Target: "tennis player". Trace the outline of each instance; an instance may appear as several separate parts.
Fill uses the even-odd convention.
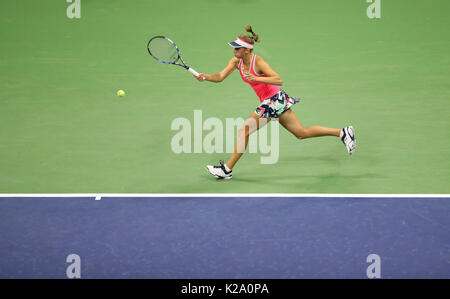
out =
[[[254,33],[250,25],[246,25],[246,31],[251,33],[251,37],[249,34],[242,34],[229,44],[234,50],[234,57],[230,59],[227,66],[219,73],[213,74],[207,74],[201,73],[196,77],[198,81],[222,82],[226,78],[236,69],[238,69],[243,81],[249,84],[253,88],[261,103],[245,122],[243,126],[238,130],[237,142],[233,152],[227,163],[220,161],[218,166],[208,165],[205,167],[211,175],[221,179],[232,179],[232,169],[244,153],[248,143],[249,135],[265,125],[273,118],[277,118],[280,124],[299,139],[324,136],[334,136],[339,137],[346,147],[349,154],[353,153],[356,147],[355,135],[355,131],[352,126],[348,126],[341,129],[337,129],[320,126],[303,127],[295,114],[290,108],[301,100],[288,96],[285,91],[279,88],[283,83],[279,74],[273,70],[269,64],[261,57],[253,54],[254,43],[259,39],[259,35]]]

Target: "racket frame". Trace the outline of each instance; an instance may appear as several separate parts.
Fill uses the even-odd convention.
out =
[[[198,77],[199,75],[200,74],[186,64],[182,57],[179,49],[177,45],[170,39],[164,36],[154,36],[149,40],[147,45],[147,49],[150,55],[156,60],[161,63],[168,64],[176,65],[180,66],[184,68],[190,72],[195,76]],[[174,62],[167,62],[160,59],[153,55],[150,50],[150,44],[152,40],[156,39],[157,38],[162,38],[167,40],[168,41],[174,46],[177,51],[178,57]],[[176,63],[180,60],[181,60],[182,64]]]

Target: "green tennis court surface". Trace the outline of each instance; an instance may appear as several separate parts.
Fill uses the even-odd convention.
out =
[[[181,1],[169,8],[166,1],[81,1],[81,19],[69,19],[66,14],[67,1],[21,1],[2,1],[0,23],[0,193],[263,193],[450,193],[449,181],[450,39],[446,31],[450,24],[447,14],[450,8],[450,1],[381,0],[381,19],[369,19],[365,11],[370,4],[363,0],[341,1],[239,1]],[[180,68],[158,63],[147,54],[146,43],[153,35],[166,35],[178,45],[187,63],[199,72],[212,73],[221,71],[234,53],[227,43],[243,32],[248,22],[262,40],[254,49],[281,75],[287,94],[303,99],[293,109],[304,126],[319,125],[339,128],[351,124],[356,128],[358,147],[353,157],[347,154],[344,146],[337,138],[325,137],[299,141],[283,129],[280,135],[280,151],[278,163],[265,165],[259,163],[261,154],[245,154],[233,170],[233,180],[217,181],[206,172],[204,165],[228,159],[229,153],[174,154],[170,142],[177,132],[170,129],[172,121],[180,116],[193,121],[194,110],[201,110],[203,118],[247,118],[259,102],[253,91],[235,72],[223,83],[197,82],[190,73]],[[115,93],[121,88],[127,95],[120,99]]]

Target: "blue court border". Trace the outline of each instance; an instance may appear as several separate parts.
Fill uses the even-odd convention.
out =
[[[95,194],[0,194],[0,278],[66,278],[66,270],[71,265],[66,258],[71,254],[77,254],[81,261],[81,278],[236,279],[366,278],[373,261],[367,260],[370,255],[380,256],[380,278],[450,278],[450,196],[445,194],[419,195],[301,194]]]

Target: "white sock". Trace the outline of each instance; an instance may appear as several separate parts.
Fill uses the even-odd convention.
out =
[[[228,168],[226,164],[224,164],[225,170],[228,172],[232,170]]]

